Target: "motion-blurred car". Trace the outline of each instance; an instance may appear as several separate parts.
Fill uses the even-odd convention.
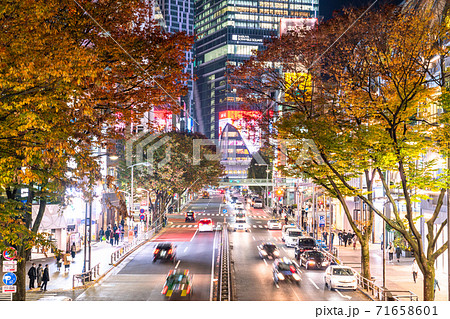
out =
[[[253,203],[253,207],[256,208],[263,208],[264,206],[262,199],[258,198],[256,198]]]
[[[249,227],[245,220],[236,220],[236,221],[233,226],[233,230],[236,231],[243,231],[248,232]]]
[[[323,269],[327,268],[330,264],[330,263],[327,257],[321,251],[313,250],[308,250],[310,251],[306,251],[299,255],[299,262],[300,266],[304,266],[307,269],[313,269],[311,268],[319,269]]]
[[[192,211],[187,211],[185,214],[185,222],[195,222],[195,213]]]
[[[171,243],[159,243],[154,250],[153,255],[153,262],[156,262],[158,259],[168,261],[175,262],[176,256],[176,250],[175,246]]]
[[[350,267],[346,266],[336,265],[332,265],[327,268],[325,272],[324,278],[325,286],[331,289],[350,289],[357,290],[357,282],[356,275]]]
[[[316,240],[314,238],[305,236],[304,237],[300,237],[298,240],[297,246],[295,250],[295,257],[298,261],[300,254],[301,254],[306,251],[311,250],[316,250],[317,248]]]
[[[189,274],[189,270],[174,269],[169,272],[166,278],[166,280],[161,293],[167,298],[176,297],[181,297],[191,299],[193,291],[192,286],[193,277]]]
[[[277,219],[272,219],[268,221],[267,224],[269,230],[279,229],[280,231],[282,228],[282,223]]]
[[[264,259],[266,258],[269,259],[275,259],[279,257],[280,255],[279,251],[277,247],[274,243],[268,242],[264,243],[261,243],[263,244],[257,246],[259,254],[260,257]]]
[[[235,204],[235,209],[244,209],[244,204],[240,201],[236,201]]]
[[[213,231],[213,224],[212,219],[208,218],[204,219],[200,219],[199,223],[198,224],[198,230],[199,232],[208,231]]]
[[[290,282],[295,284],[300,285],[301,278],[300,273],[295,263],[291,260],[285,257],[286,258],[280,258],[275,260],[273,264],[273,279],[275,284],[278,284],[280,282]]]

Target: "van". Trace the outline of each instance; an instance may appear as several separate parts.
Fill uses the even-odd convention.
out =
[[[254,200],[253,207],[256,208],[263,208],[263,203],[262,199],[258,198]]]
[[[285,243],[287,247],[296,247],[298,243],[299,238],[303,236],[303,233],[301,229],[295,228],[291,228],[287,230],[287,233],[285,237]]]
[[[287,236],[287,230],[290,229],[295,228],[297,227],[293,224],[288,224],[290,225],[283,225],[282,230],[282,241],[285,241],[285,237]]]

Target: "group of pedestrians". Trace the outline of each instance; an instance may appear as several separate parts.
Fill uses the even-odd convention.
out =
[[[108,226],[106,231],[103,232],[103,228],[100,230],[99,237],[102,241],[104,240],[109,243],[113,246],[115,245],[119,245],[119,238],[120,240],[120,237],[123,242],[124,232],[124,225],[120,224],[118,225],[120,226],[114,225],[111,229],[111,226]]]
[[[351,233],[351,231],[346,232],[345,230],[343,231],[339,230],[338,233],[339,244],[340,246],[344,245],[346,248],[348,244],[349,246],[353,244],[353,249],[356,249],[357,237],[355,233]]]
[[[393,242],[390,242],[388,247],[388,251],[389,261],[392,262],[393,262],[394,254],[395,253],[397,261],[398,262],[400,262],[402,251],[398,244],[395,248]]]
[[[47,284],[50,279],[48,264],[45,264],[44,268],[40,263],[36,269],[36,263],[32,263],[32,265],[28,271],[29,283],[29,289],[40,288],[41,291],[46,291],[47,289]],[[37,287],[35,287],[35,283],[37,280]]]

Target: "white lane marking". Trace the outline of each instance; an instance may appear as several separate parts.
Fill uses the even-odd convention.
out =
[[[189,247],[186,247],[184,250],[185,253],[187,251]]]
[[[213,295],[214,274],[215,258],[215,252],[216,240],[218,236],[218,234],[220,233],[216,232],[214,237],[212,253],[212,258],[211,265],[212,263],[211,270],[211,277],[210,294],[210,301],[212,301]]]
[[[266,266],[268,266],[268,264],[266,260],[264,258],[263,260]]]
[[[346,298],[350,300],[352,297],[350,296],[344,295],[337,289],[335,289],[336,291],[341,297]]]
[[[320,289],[316,284],[311,278],[308,278],[313,285],[314,285],[316,289],[320,290]]]
[[[176,263],[175,269],[177,269],[181,261],[182,260],[178,260],[177,265]]]
[[[254,236],[252,236],[253,240],[255,241],[256,240]]]

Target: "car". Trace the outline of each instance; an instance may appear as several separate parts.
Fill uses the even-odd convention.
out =
[[[209,199],[210,197],[209,196],[209,192],[205,191],[202,193],[202,199]]]
[[[256,198],[253,203],[253,207],[256,208],[263,208],[264,206],[262,199],[258,198]]]
[[[155,262],[159,259],[160,260],[170,261],[175,263],[176,257],[176,247],[171,243],[158,243],[158,244],[154,250],[153,255],[153,262]]]
[[[189,270],[174,269],[169,272],[166,278],[161,294],[165,296],[168,299],[174,297],[179,297],[191,299],[193,292],[193,276],[189,274]]]
[[[243,230],[246,232],[248,232],[249,227],[245,220],[237,220],[234,224],[233,229],[234,231]]]
[[[306,251],[311,250],[317,250],[317,246],[316,241],[313,237],[303,236],[302,238],[301,236],[298,240],[297,246],[295,250],[295,257],[298,261],[300,254],[301,254]]]
[[[199,232],[208,231],[213,231],[213,224],[212,219],[208,218],[204,219],[200,219],[200,220],[198,224],[198,230]]]
[[[325,287],[331,289],[329,290],[336,289],[350,289],[357,290],[357,279],[353,269],[347,266],[337,265],[331,265],[326,269],[324,277]]]
[[[244,210],[238,210],[235,215],[235,220],[238,221],[246,221],[246,215]]]
[[[274,283],[278,285],[281,282],[290,282],[295,284],[300,285],[301,278],[300,273],[296,264],[291,260],[285,257],[286,258],[278,258],[274,260],[273,267],[273,277]]]
[[[290,229],[295,228],[297,227],[293,224],[286,224],[288,225],[283,225],[282,228],[282,241],[285,241],[285,237],[287,236],[287,231]]]
[[[236,196],[232,196],[231,199],[231,203],[237,203],[235,202],[239,200],[238,199]]]
[[[274,243],[270,242],[266,242],[259,245],[257,246],[259,255],[261,258],[266,259],[264,258],[271,259],[275,259],[279,257],[280,255],[279,251],[277,247]]]
[[[281,230],[282,228],[282,223],[277,219],[272,219],[268,221],[267,224],[269,230],[277,229]]]
[[[309,250],[304,252],[299,255],[299,262],[300,266],[304,266],[307,270],[312,268],[319,269],[323,269],[327,268],[330,264],[330,262],[328,258],[321,251],[313,250]]]
[[[240,201],[236,201],[235,204],[235,209],[244,209],[244,204]]]
[[[287,247],[296,247],[298,242],[299,238],[303,236],[303,232],[301,229],[297,228],[289,228],[286,233],[285,238],[285,243]]]
[[[192,211],[187,211],[185,214],[185,222],[195,222],[195,213]]]

